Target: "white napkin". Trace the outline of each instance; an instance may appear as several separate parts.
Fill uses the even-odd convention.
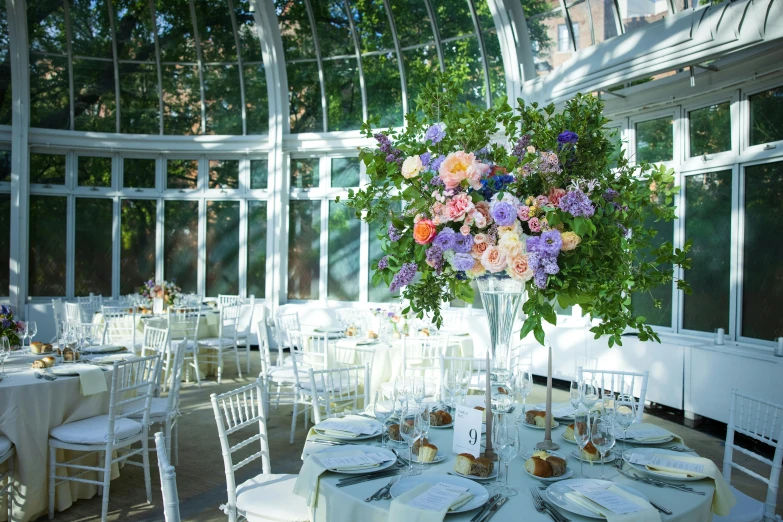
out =
[[[617,486],[611,486],[608,490],[642,507],[641,511],[623,514],[617,514],[603,507],[584,496],[576,492],[569,492],[565,494],[568,499],[586,509],[598,515],[606,518],[607,522],[660,522],[661,518],[660,513],[655,509],[648,502],[641,498],[628,493]]]
[[[81,394],[84,396],[95,394],[108,391],[104,375],[104,372],[101,368],[87,365],[79,365],[78,367],[74,367],[74,371],[79,373]]]
[[[350,415],[349,417],[341,417],[331,418],[323,422],[328,422],[334,424],[360,424],[367,427],[368,433],[360,434],[349,431],[340,430],[333,427],[326,429],[316,426],[319,432],[326,436],[332,437],[353,438],[375,434],[380,432],[378,430],[372,428],[375,424],[372,420]]]
[[[320,476],[327,470],[320,461],[318,457],[351,456],[355,456],[365,454],[360,450],[351,450],[347,451],[343,448],[327,451],[323,451],[307,456],[301,469],[293,489],[293,493],[297,495],[305,498],[309,507],[315,508],[317,504]]]
[[[629,441],[638,440],[636,441],[652,443],[658,441],[663,441],[667,439],[671,436],[676,441],[681,444],[685,443],[681,437],[665,429],[655,425],[647,423],[643,423],[639,424],[635,424],[629,427],[627,431],[627,436]],[[634,432],[640,430],[647,430],[649,429],[653,429],[660,433],[653,436],[648,436],[634,437]],[[622,430],[620,430],[617,434],[622,434]],[[622,436],[619,437],[622,441]]]
[[[448,512],[458,509],[471,500],[474,495],[468,491],[457,497],[450,507],[437,512],[420,509],[408,505],[408,503],[428,491],[434,485],[429,483],[422,483],[394,499],[391,503],[388,520],[393,521],[418,522],[427,522],[442,521]]]
[[[120,349],[125,349],[125,347],[117,345],[98,345],[96,346],[92,346],[86,347],[82,350],[86,353],[101,353],[118,351]]]

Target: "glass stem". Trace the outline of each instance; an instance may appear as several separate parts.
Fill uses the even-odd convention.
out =
[[[602,468],[601,480],[604,480],[604,452],[601,452],[601,470]]]
[[[584,461],[584,457],[581,453],[583,448],[581,446],[580,449],[580,474],[584,479],[583,467]]]
[[[509,471],[509,463],[507,459],[505,462],[505,466],[504,485],[506,487],[508,487],[509,483],[509,479],[508,475]]]
[[[408,469],[411,474],[413,472],[412,459],[412,442],[409,442],[408,445],[409,454],[408,457]]]
[[[502,484],[502,483],[500,479],[500,470],[498,470],[498,475],[496,478],[496,484]],[[500,457],[499,456],[500,460],[499,464],[502,464],[502,457]]]
[[[623,432],[624,432],[623,447],[623,457],[627,451],[627,427],[624,427]]]

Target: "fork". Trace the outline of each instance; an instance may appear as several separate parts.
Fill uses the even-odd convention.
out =
[[[390,489],[393,484],[394,484],[395,480],[393,477],[388,483],[373,494],[365,499],[365,502],[369,502],[373,500],[377,500],[384,497],[387,489]]]
[[[536,510],[540,513],[546,512],[555,522],[570,522],[570,520],[558,512],[542,499],[535,486],[529,488]]]
[[[665,449],[678,452],[691,452],[695,451],[693,449],[683,445],[684,446],[676,446],[665,448],[663,449]]]

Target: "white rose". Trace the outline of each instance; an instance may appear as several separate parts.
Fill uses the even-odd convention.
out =
[[[418,176],[423,169],[423,165],[419,155],[414,155],[406,158],[403,164],[401,169],[401,173],[406,179],[410,179]]]

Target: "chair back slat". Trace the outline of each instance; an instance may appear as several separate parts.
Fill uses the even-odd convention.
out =
[[[134,306],[127,307],[107,306],[103,305],[102,310],[103,319],[106,326],[106,342],[117,344],[130,342],[132,346],[125,347],[135,351],[136,337],[136,326],[137,308]]]
[[[256,324],[256,329],[259,351],[259,355],[261,366],[261,370],[260,374],[266,376],[271,371],[272,367],[271,356],[266,323],[265,319],[260,319]]]
[[[442,321],[441,330],[459,330],[464,329],[465,324],[463,320],[464,316],[464,311],[460,310],[445,310],[441,312]]]
[[[577,380],[580,382],[594,380],[600,393],[604,396],[630,392],[631,395],[637,399],[636,410],[636,416],[637,422],[642,422],[648,382],[649,376],[649,371],[641,372],[635,372],[593,369],[589,369],[579,366],[577,369]]]
[[[488,374],[485,358],[462,357],[442,355],[439,366],[440,373],[437,383],[437,389],[442,397],[446,397],[445,392],[442,387],[445,381],[446,372],[458,365],[463,370],[469,371],[471,375],[470,383],[467,389],[472,390],[485,391]],[[425,382],[425,392],[427,392],[429,383]]]
[[[219,338],[231,338],[236,339],[238,331],[237,326],[238,326],[239,314],[241,305],[238,303],[224,305],[220,310],[219,329]]]
[[[86,315],[83,311],[81,303],[76,302],[64,302],[65,322],[73,324],[80,324],[84,322],[84,318]]]
[[[224,306],[236,304],[242,302],[242,297],[238,295],[234,295],[218,294],[218,307],[220,310]]]
[[[165,522],[179,522],[180,518],[179,503],[177,490],[175,469],[170,463],[166,448],[165,435],[161,432],[157,432],[155,435],[158,465],[160,476]]]
[[[318,424],[322,419],[336,416],[335,407],[339,407],[340,413],[344,414],[361,410],[369,404],[370,378],[369,364],[325,369],[308,368],[311,401],[312,401],[314,421]],[[325,411],[325,416],[320,415],[322,407]]]
[[[402,341],[403,361],[403,373],[404,377],[422,376],[426,380],[431,379],[431,382],[437,382],[440,378],[440,367],[441,355],[445,355],[449,340],[449,336],[442,336],[418,337],[403,337]]]
[[[296,313],[282,313],[277,315],[276,320],[277,340],[280,347],[290,347],[292,342],[288,332],[291,331],[301,331],[301,327],[298,314]]]
[[[164,343],[174,350],[174,354],[173,365],[171,373],[171,381],[167,398],[167,412],[178,412],[181,386],[184,369],[184,361],[187,350],[187,337],[181,341],[172,344]]]
[[[141,423],[146,427],[149,423],[149,411],[160,371],[162,357],[158,353],[150,356],[135,358],[120,362],[114,362],[109,407],[110,433],[113,433],[115,419],[130,418],[143,411]]]

